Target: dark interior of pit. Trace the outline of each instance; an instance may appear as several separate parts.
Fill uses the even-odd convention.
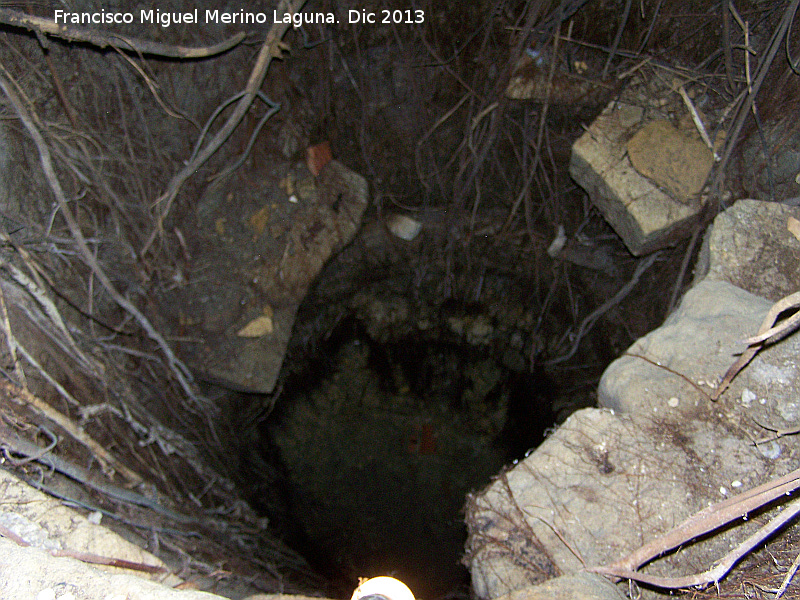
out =
[[[253,395],[208,382],[202,391],[220,410],[212,416],[184,403],[173,377],[147,362],[157,350],[107,296],[99,299],[91,323],[82,309],[72,315],[89,329],[136,348],[120,361],[140,390],[142,405],[207,451],[204,455],[269,522],[269,529],[301,554],[328,583],[316,591],[347,598],[358,576],[399,575],[421,598],[468,597],[468,573],[460,563],[465,535],[461,510],[466,497],[542,441],[548,430],[578,408],[595,404],[594,391],[604,367],[639,337],[660,324],[691,280],[691,267],[699,246],[688,239],[664,250],[628,294],[598,314],[594,313],[632,279],[639,263],[568,175],[570,145],[622,87],[616,77],[643,61],[689,68],[708,91],[709,111],[731,102],[736,92],[724,85],[719,1],[644,0],[628,13],[631,2],[529,2],[422,2],[426,21],[417,27],[331,25],[309,26],[287,32],[291,53],[271,65],[263,90],[282,107],[249,149],[248,142],[262,115],[255,109],[199,174],[186,182],[157,244],[144,243],[163,224],[148,209],[196,142],[196,135],[179,135],[157,101],[121,60],[114,94],[85,84],[88,99],[69,97],[111,146],[108,169],[132,200],[121,208],[101,192],[88,194],[82,205],[87,231],[97,213],[114,225],[96,231],[102,260],[116,269],[113,281],[143,305],[182,286],[192,248],[207,243],[188,224],[208,180],[247,149],[247,160],[237,168],[254,187],[277,161],[301,162],[306,144],[329,140],[335,157],[369,179],[371,201],[356,238],[326,264],[301,305],[274,395]],[[246,44],[232,51],[224,63],[146,60],[149,75],[170,103],[205,120],[222,100],[221,89],[240,90],[264,31],[250,28]],[[590,94],[549,103],[509,100],[503,93],[516,58],[509,48],[550,47],[561,26],[558,69],[581,65],[613,82]],[[775,187],[768,161],[761,160],[762,134],[752,125],[741,136],[758,157],[741,161],[724,183],[739,196],[769,197]],[[64,42],[51,42],[48,67],[69,81],[74,65],[88,81],[116,78],[106,55]],[[797,111],[781,64],[770,77],[776,93],[759,106],[765,123]],[[177,35],[168,41],[191,46],[237,33],[239,29],[155,28],[128,31],[129,35]],[[766,40],[782,10],[783,3],[739,2],[737,6]],[[386,216],[399,209],[424,223],[420,236],[408,242],[388,233]],[[67,269],[59,293],[80,309],[86,269]],[[574,243],[572,260],[555,260],[546,252],[561,225]],[[183,481],[181,468],[166,466],[165,487],[208,491],[208,481]],[[36,38],[9,27],[8,32],[45,72]],[[304,11],[364,9],[363,2],[309,2]],[[105,115],[136,113],[144,140],[129,134],[130,125]],[[58,101],[43,101],[39,110],[54,122],[64,119]],[[21,79],[29,68],[6,59]],[[137,111],[115,102],[131,94]],[[51,209],[48,204],[34,217],[46,223]],[[70,194],[83,199],[77,174]],[[257,8],[272,15],[271,3]]]
[[[566,290],[554,292],[558,278],[569,277],[579,302],[598,304],[618,290],[618,279],[594,270],[539,270],[535,263],[517,264],[520,248],[486,238],[463,245],[450,264],[435,255],[442,241],[436,237],[413,244],[389,238],[387,255],[377,257],[366,237],[370,226],[323,270],[299,312],[276,395],[268,401],[270,407],[242,448],[239,483],[252,504],[270,519],[276,530],[330,582],[330,596],[346,597],[356,577],[395,573],[423,599],[468,594],[469,574],[461,564],[466,533],[462,508],[469,493],[480,489],[543,440],[548,430],[578,408],[595,404],[594,391],[604,366],[641,335],[656,326],[666,313],[671,294],[648,294],[646,304],[635,294],[621,302],[612,320],[587,333],[577,346],[575,336],[553,335],[574,318],[556,307],[570,305]],[[635,263],[596,211],[586,209],[577,191],[572,192],[586,234],[606,242],[605,249],[629,275]],[[670,289],[686,244],[673,249],[643,278],[642,289]],[[547,303],[548,291],[552,305],[544,317],[531,297]],[[456,274],[455,293],[442,284]],[[259,400],[244,396],[239,400],[245,406]],[[574,359],[561,361],[574,350]]]
[[[467,586],[467,571],[460,563],[466,533],[461,510],[467,493],[483,486],[507,464],[537,445],[554,419],[549,393],[553,388],[544,373],[516,372],[496,359],[493,350],[474,348],[455,340],[430,340],[421,335],[386,343],[375,342],[358,322],[351,318],[337,325],[305,368],[287,380],[273,414],[260,428],[258,452],[272,468],[273,478],[252,497],[253,504],[274,515],[279,505],[290,542],[333,582],[342,585],[333,595],[345,595],[357,573],[373,574],[392,573],[408,583],[423,598],[434,598]],[[278,497],[266,490],[280,490]]]

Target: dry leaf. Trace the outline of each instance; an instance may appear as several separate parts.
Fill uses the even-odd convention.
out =
[[[256,318],[251,321],[237,333],[237,337],[252,338],[256,338],[271,334],[274,329],[273,321],[271,316],[263,315]]]
[[[238,337],[251,338],[256,338],[271,334],[274,330],[273,317],[273,310],[270,305],[266,305],[263,309],[263,314],[252,320],[240,330],[236,333]]]

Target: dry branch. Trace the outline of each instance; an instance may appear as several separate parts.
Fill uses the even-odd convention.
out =
[[[567,361],[574,355],[578,348],[581,340],[592,328],[599,317],[622,301],[635,287],[646,270],[650,268],[660,256],[661,252],[655,252],[638,263],[634,273],[630,280],[611,298],[586,317],[582,321],[576,334],[570,351],[565,354],[554,359],[549,360],[544,364],[552,365]]]
[[[63,25],[48,19],[8,9],[0,9],[0,23],[23,28],[37,33],[50,35],[73,41],[89,43],[100,48],[113,47],[120,50],[177,59],[194,59],[210,57],[229,50],[241,42],[245,37],[245,33],[239,33],[224,41],[211,46],[196,48],[169,45],[133,38],[116,33],[104,32],[87,28]]]
[[[51,448],[43,448],[14,434],[10,429],[0,424],[0,446],[7,455],[14,454],[46,465],[80,483],[115,500],[148,508],[179,523],[189,523],[195,520],[191,517],[177,512],[161,504],[155,499],[147,497],[127,489],[108,483],[99,480],[86,469],[62,459],[50,453]],[[141,481],[132,471],[125,470],[130,473]]]
[[[73,421],[24,388],[17,388],[9,382],[0,379],[0,388],[7,397],[17,398],[34,410],[56,424],[73,438],[87,448],[102,466],[104,471],[108,472],[112,469],[122,475],[131,484],[136,485],[142,482],[142,478],[136,473],[124,465]]]
[[[699,574],[681,577],[660,577],[637,572],[641,566],[701,536],[714,531],[733,521],[746,518],[748,514],[800,488],[800,468],[784,476],[701,510],[668,532],[641,547],[628,556],[610,565],[589,569],[590,571],[617,578],[633,580],[658,587],[674,589],[702,586],[717,582],[745,555],[800,513],[800,500],[796,499],[784,507],[783,511],[755,533],[750,536],[708,570]]]
[[[779,26],[775,29],[767,50],[758,66],[756,77],[744,95],[740,99],[736,108],[734,122],[728,130],[726,137],[725,148],[721,159],[717,166],[717,172],[711,189],[720,189],[725,173],[725,169],[731,157],[748,114],[754,106],[755,100],[766,77],[768,71],[781,45],[782,40],[787,33],[800,3],[800,0],[792,0],[785,10]],[[727,6],[733,8],[732,4]]]
[[[752,359],[761,349],[765,343],[775,342],[792,333],[800,324],[800,310],[790,317],[786,319],[778,325],[773,325],[780,314],[788,310],[800,307],[800,292],[796,292],[780,300],[771,307],[764,319],[756,335],[743,341],[750,346],[728,370],[718,388],[711,397],[712,400],[717,400],[730,384],[735,377]]]

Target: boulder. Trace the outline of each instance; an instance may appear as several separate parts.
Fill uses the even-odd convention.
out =
[[[800,375],[796,358],[800,353],[800,338],[795,335],[761,350],[716,402],[710,398],[725,373],[747,347],[741,340],[754,335],[775,300],[800,287],[799,241],[785,230],[791,208],[744,200],[717,217],[705,240],[699,279],[662,326],[634,343],[628,351],[605,370],[597,393],[600,407],[577,411],[526,459],[502,474],[487,488],[467,500],[468,541],[466,562],[470,566],[475,594],[482,599],[531,594],[545,582],[582,573],[588,567],[613,563],[666,532],[700,510],[795,470],[800,455],[798,436],[774,436],[775,431],[797,429],[800,425]],[[747,519],[646,565],[643,572],[670,577],[692,575],[708,569],[761,525]],[[655,597],[654,591],[642,590],[643,597]],[[761,516],[768,520],[779,508]]]

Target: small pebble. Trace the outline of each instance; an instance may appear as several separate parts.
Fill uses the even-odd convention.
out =
[[[764,444],[760,444],[757,446],[762,455],[767,458],[774,460],[778,458],[781,454],[781,448],[779,444],[774,440]]]
[[[48,588],[41,591],[36,595],[36,600],[55,600],[56,598],[55,592],[52,588]]]
[[[741,401],[743,405],[748,406],[752,403],[752,401],[757,399],[756,394],[749,389],[745,388],[742,392],[741,397]]]
[[[678,398],[676,397],[671,397],[668,401],[668,405],[673,408],[678,407],[678,406],[680,402]]]
[[[725,487],[720,487],[719,490],[720,494],[727,497],[728,491]]]
[[[741,481],[737,480],[734,480],[731,484],[732,487],[734,488],[738,488],[742,486],[743,485]]]

